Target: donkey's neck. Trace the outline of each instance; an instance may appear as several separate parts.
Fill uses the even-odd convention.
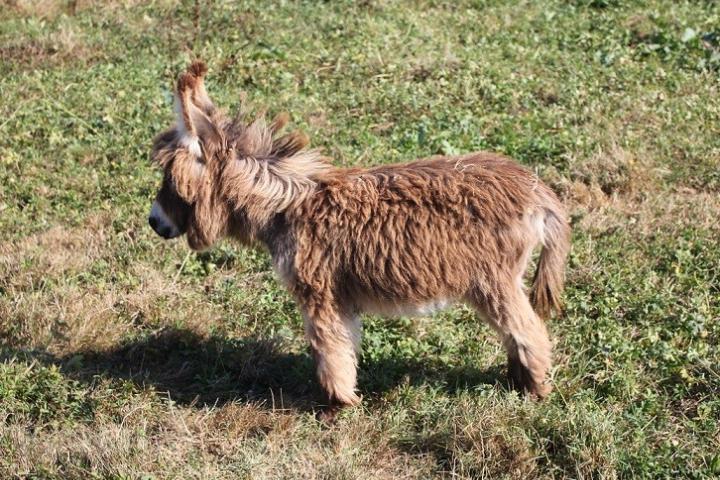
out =
[[[274,255],[284,248],[285,243],[289,240],[285,237],[291,236],[291,234],[288,221],[284,213],[278,213],[273,216],[265,225],[259,228],[255,237],[262,245],[266,247],[271,255]]]
[[[318,178],[333,168],[323,160],[317,151],[301,151],[289,157],[279,158],[258,158],[250,156],[233,159],[225,170],[223,177],[223,195],[237,210],[241,209],[246,213],[249,223],[259,231],[276,215],[296,207],[315,190]]]
[[[266,247],[272,259],[273,267],[280,278],[286,285],[290,284],[294,275],[294,260],[296,248],[295,239],[291,230],[289,221],[284,213],[278,213],[257,233],[257,240]]]

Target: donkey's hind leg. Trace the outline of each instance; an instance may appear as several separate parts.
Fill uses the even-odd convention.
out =
[[[551,365],[551,354],[552,346],[544,323],[536,314],[521,287],[517,286],[495,295],[485,295],[479,289],[469,292],[468,299],[478,311],[481,317],[487,321],[500,335],[508,355],[508,375],[513,386],[517,389],[539,398],[543,398],[549,394],[552,388],[548,381],[548,376]]]

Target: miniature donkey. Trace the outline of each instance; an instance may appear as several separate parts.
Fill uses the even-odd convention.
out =
[[[164,181],[150,212],[149,223],[158,234],[167,239],[186,234],[191,249],[206,249],[226,235],[249,245],[265,245],[279,277],[294,296],[304,316],[306,336],[315,359],[319,381],[330,401],[327,411],[332,416],[342,406],[357,404],[356,372],[361,330],[358,315],[367,312],[389,315],[424,314],[458,301],[466,301],[500,334],[508,355],[510,378],[514,386],[542,399],[551,389],[547,379],[551,363],[551,343],[542,319],[559,308],[570,233],[565,211],[555,194],[533,174],[509,159],[496,154],[480,152],[456,157],[436,157],[409,163],[368,168],[338,168],[331,165],[315,150],[306,149],[308,139],[296,132],[278,136],[288,117],[280,116],[268,124],[262,116],[248,123],[242,114],[232,120],[213,105],[202,81],[208,68],[196,61],[178,78],[176,97],[177,124],[155,138],[152,159],[164,169]],[[524,290],[523,279],[532,251],[540,243],[542,248],[529,299]]]

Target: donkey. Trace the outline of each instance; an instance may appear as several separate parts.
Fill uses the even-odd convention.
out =
[[[513,386],[539,399],[551,392],[548,376],[551,365],[551,343],[543,319],[560,310],[566,257],[570,246],[570,229],[564,207],[556,195],[536,176],[510,159],[485,151],[454,157],[434,157],[408,163],[366,168],[336,168],[316,150],[307,148],[308,139],[298,131],[279,135],[289,118],[282,114],[268,124],[262,115],[249,122],[242,112],[234,119],[217,109],[207,94],[203,81],[208,69],[203,62],[194,62],[178,79],[175,99],[176,123],[153,141],[152,158],[164,171],[164,180],[150,211],[149,224],[165,240],[186,234],[190,249],[205,250],[224,237],[232,237],[247,245],[262,245],[268,250],[276,273],[295,298],[303,314],[306,336],[316,363],[319,382],[330,400],[326,412],[330,420],[341,407],[359,404],[355,377],[361,337],[360,315],[365,312],[386,315],[426,314],[455,302],[466,302],[499,333],[508,355],[508,373]],[[543,245],[529,296],[525,293],[523,278],[535,246]]]

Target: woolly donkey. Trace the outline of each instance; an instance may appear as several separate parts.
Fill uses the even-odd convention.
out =
[[[317,151],[306,149],[307,139],[299,133],[276,135],[288,119],[282,115],[267,125],[262,116],[249,123],[241,115],[232,120],[214,106],[204,88],[205,65],[195,61],[178,80],[176,96],[177,124],[156,138],[151,156],[164,170],[164,179],[149,216],[150,225],[161,237],[170,238],[185,234],[192,249],[205,249],[227,235],[247,244],[264,244],[271,256],[276,272],[294,296],[304,316],[306,335],[316,362],[319,381],[330,399],[329,412],[360,402],[356,390],[356,372],[361,330],[358,315],[369,312],[389,315],[427,313],[456,301],[466,301],[499,333],[508,353],[510,379],[516,387],[542,398],[549,393],[548,372],[551,365],[551,343],[541,317],[559,309],[570,232],[563,205],[547,186],[524,168],[500,155],[480,152],[457,157],[440,157],[389,166],[343,169],[327,164]],[[523,279],[533,248],[543,245],[531,290],[532,303],[523,289]]]

